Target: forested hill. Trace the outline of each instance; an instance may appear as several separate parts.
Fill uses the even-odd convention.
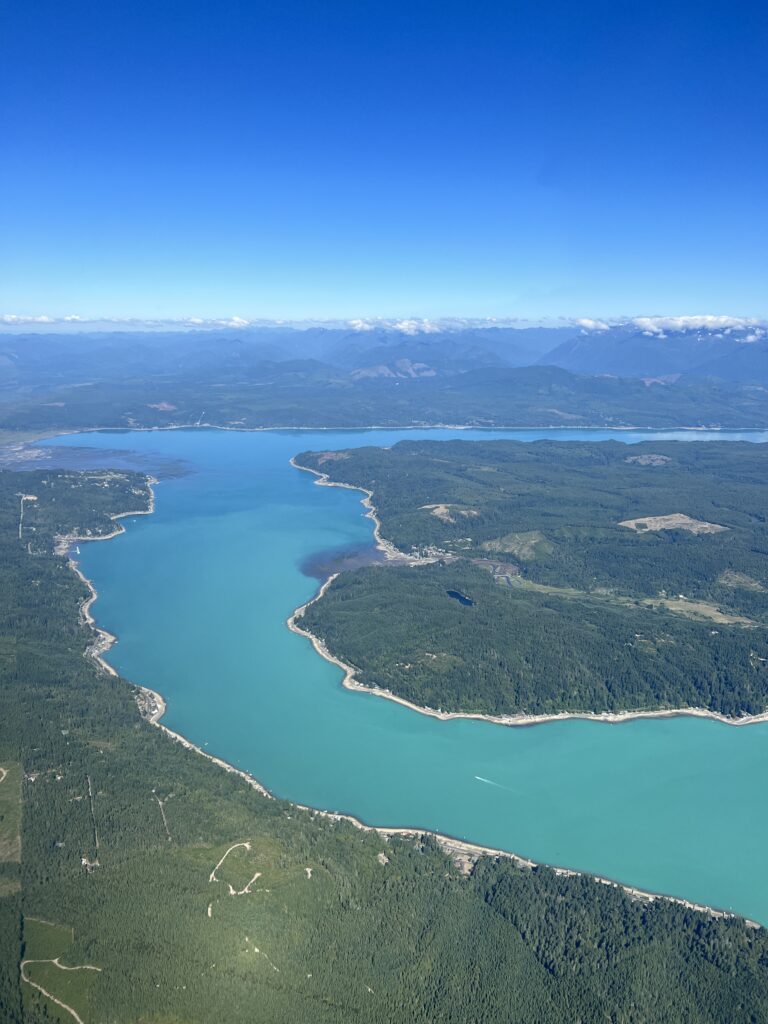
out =
[[[48,432],[98,427],[163,427],[198,424],[232,427],[350,427],[455,424],[494,427],[567,427],[590,426],[768,428],[768,393],[762,381],[726,381],[713,378],[669,380],[590,376],[547,365],[533,365],[564,332],[541,330],[530,332],[485,330],[409,337],[393,333],[337,331],[154,335],[150,334],[0,337],[0,426],[1,430]]]
[[[75,474],[52,471],[0,475],[0,1017],[9,1024],[50,1021],[119,1022],[317,1022],[381,1024],[472,1021],[541,1024],[563,1021],[752,1022],[768,1018],[768,935],[737,920],[718,920],[664,900],[648,905],[604,884],[484,857],[465,875],[432,841],[390,840],[264,797],[242,780],[181,746],[139,716],[130,684],[105,674],[83,653],[93,636],[78,614],[86,589],[50,545],[56,534],[88,529],[93,535],[111,532],[115,512],[145,508],[146,486],[134,475]]]
[[[326,640],[334,653],[357,668],[360,680],[433,708],[501,714],[703,707],[731,716],[762,713],[768,706],[768,525],[765,514],[768,448],[747,443],[650,442],[629,446],[614,442],[450,442],[402,442],[389,449],[367,448],[331,453],[303,453],[296,461],[335,480],[372,490],[383,536],[404,550],[436,559],[430,566],[369,568],[342,575],[306,613],[305,625]],[[452,599],[450,593],[461,593],[471,604]]]

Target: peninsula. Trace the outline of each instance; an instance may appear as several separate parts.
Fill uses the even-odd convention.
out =
[[[616,442],[404,441],[390,449],[362,448],[330,453],[302,453],[294,464],[321,474],[325,482],[359,487],[376,507],[377,536],[401,557],[387,564],[341,573],[296,621],[349,669],[348,682],[440,715],[478,715],[513,724],[577,714],[616,720],[640,714],[708,713],[727,721],[744,722],[763,720],[768,701],[768,534],[763,513],[766,454],[761,445],[649,442],[631,449]]]

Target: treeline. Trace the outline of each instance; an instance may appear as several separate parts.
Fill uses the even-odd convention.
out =
[[[103,969],[84,981],[46,967],[45,981],[87,1021],[288,1022],[464,1022],[546,1024],[562,1021],[746,1022],[768,1016],[768,937],[738,920],[717,920],[669,903],[646,904],[593,881],[482,859],[466,878],[431,841],[390,840],[262,796],[243,781],[185,749],[139,717],[129,684],[100,672],[82,653],[91,637],[77,615],[85,588],[42,540],[77,528],[79,515],[97,510],[102,481],[59,477],[45,490],[38,475],[0,473],[0,761],[19,761],[24,769],[21,892],[0,898],[0,1012],[8,1021],[27,1021],[72,1019],[18,980],[18,959],[35,952],[30,917],[73,927],[75,940],[62,956],[63,965],[93,964]],[[18,536],[19,493],[38,494],[33,542]],[[134,496],[118,480],[102,512],[114,512],[118,499],[134,508]],[[252,848],[234,850],[212,883],[209,873],[231,845],[247,840]],[[229,883],[242,887],[257,871],[262,873],[248,894],[230,896]]]
[[[443,559],[433,566],[370,568],[342,575],[306,613],[305,625],[327,642],[333,653],[357,668],[361,682],[386,689],[420,705],[447,710],[503,714],[703,707],[731,716],[762,713],[768,705],[768,520],[765,499],[768,446],[749,443],[650,442],[637,444],[542,441],[527,443],[504,441],[400,442],[391,449],[365,448],[333,453],[302,453],[296,460],[339,481],[372,490],[383,536],[402,549]],[[623,521],[678,513],[725,529],[697,534],[685,529],[635,530],[620,525]],[[468,595],[475,605],[465,607],[446,596],[449,589]]]
[[[206,424],[233,427],[334,427],[338,428],[432,426],[450,423],[489,428],[522,427],[633,427],[663,429],[679,427],[716,426],[739,429],[768,427],[768,408],[764,390],[745,384],[706,380],[648,387],[641,380],[577,375],[556,367],[484,368],[420,378],[356,377],[345,370],[312,360],[265,360],[250,366],[234,364],[225,369],[213,349],[208,364],[190,367],[184,356],[172,367],[154,368],[157,356],[145,357],[138,367],[126,367],[120,349],[112,354],[112,380],[83,366],[44,387],[19,387],[15,381],[0,387],[0,429],[57,432],[96,427],[162,427],[196,424],[204,414]]]
[[[335,655],[356,668],[361,683],[386,689],[419,705],[437,709],[495,714],[544,714],[562,711],[615,711],[702,706],[729,716],[762,713],[768,705],[768,640],[765,630],[697,621],[632,602],[623,605],[606,595],[564,596],[496,583],[488,571],[461,560],[448,564],[368,567],[339,575],[320,600],[308,606],[301,624],[323,639]],[[471,607],[449,597],[448,591],[456,591],[473,601]]]

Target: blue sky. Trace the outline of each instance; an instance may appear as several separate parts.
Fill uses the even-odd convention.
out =
[[[721,313],[763,316],[768,312],[768,76],[765,72],[768,6],[755,2],[432,2],[167,0],[36,0],[3,6],[0,93],[4,143],[0,166],[0,314],[162,317],[494,316],[527,318],[675,313]]]

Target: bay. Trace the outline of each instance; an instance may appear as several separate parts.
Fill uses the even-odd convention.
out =
[[[342,448],[420,438],[606,439],[768,440],[766,432],[506,431],[245,432],[182,430],[161,432],[91,433],[45,441],[46,447],[90,447],[109,460],[117,449],[130,449],[145,467],[155,462],[185,466],[188,472],[162,481],[156,488],[156,514],[123,520],[126,532],[110,542],[80,545],[80,565],[100,593],[93,610],[98,624],[119,637],[108,658],[123,677],[161,692],[169,704],[164,724],[255,777],[276,794],[314,807],[351,813],[369,824],[426,828],[553,864],[590,872],[648,890],[734,911],[768,925],[768,819],[765,786],[768,781],[768,724],[736,728],[713,721],[686,717],[632,721],[618,725],[572,720],[516,729],[469,719],[441,722],[388,701],[341,688],[341,671],[318,656],[306,639],[289,632],[284,622],[318,587],[300,568],[318,552],[364,546],[373,532],[355,491],[314,486],[314,478],[289,466],[288,459],[300,450]]]

